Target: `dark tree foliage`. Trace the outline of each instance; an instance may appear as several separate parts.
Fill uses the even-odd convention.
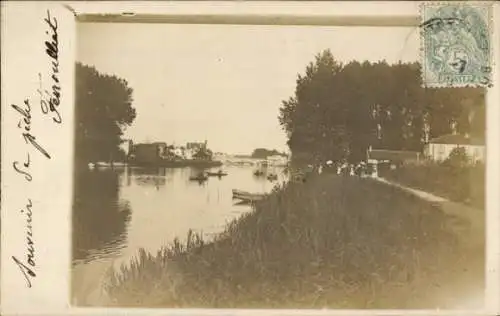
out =
[[[99,73],[95,68],[76,63],[76,146],[75,151],[77,164],[85,164],[90,162],[120,160],[124,159],[124,154],[118,146],[123,142],[122,137],[124,129],[132,124],[136,116],[136,112],[132,105],[132,90],[128,85],[127,81],[116,76]]]
[[[422,151],[424,145],[428,140],[454,131],[484,138],[485,125],[484,100],[484,90],[473,88],[425,89],[421,87],[420,65],[416,63],[399,63],[390,65],[384,61],[372,63],[355,61],[344,64],[336,61],[329,49],[315,56],[315,61],[306,66],[305,74],[298,74],[295,96],[283,101],[280,109],[279,120],[288,137],[288,145],[291,151],[293,160],[316,162],[328,160],[349,160],[354,162],[365,159],[368,147],[385,149]]]

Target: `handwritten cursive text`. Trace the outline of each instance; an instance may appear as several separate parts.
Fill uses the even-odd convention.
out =
[[[59,107],[61,99],[61,89],[59,75],[59,51],[58,28],[57,18],[51,17],[50,13],[47,9],[47,16],[44,20],[51,30],[44,32],[49,36],[49,40],[45,41],[45,51],[50,59],[50,64],[51,72],[50,76],[52,80],[51,89],[47,90],[42,88],[42,77],[39,72],[39,82],[40,86],[37,90],[40,97],[40,103],[41,109],[44,114],[52,113],[53,114],[52,118],[54,122],[59,124],[62,123],[62,118],[57,108]]]
[[[29,182],[33,181],[32,180],[32,177],[30,173],[29,172],[30,160],[30,156],[28,152],[26,161],[22,164],[22,167],[19,167],[20,163],[19,161],[15,161],[13,164],[13,168],[19,173],[24,175],[26,180]]]
[[[22,117],[19,121],[18,128],[25,130],[22,134],[26,144],[30,144],[47,158],[51,160],[51,157],[47,151],[37,142],[36,137],[32,135],[31,130],[31,108],[30,103],[28,98],[24,102],[24,109],[14,104],[11,105],[18,113],[22,115]]]
[[[32,287],[31,279],[37,276],[34,270],[36,265],[35,258],[35,251],[33,238],[32,221],[32,207],[33,205],[31,199],[29,199],[24,209],[19,212],[23,213],[26,217],[26,255],[26,261],[24,262],[20,260],[14,256],[12,256],[13,261],[19,268],[25,278],[28,288]]]

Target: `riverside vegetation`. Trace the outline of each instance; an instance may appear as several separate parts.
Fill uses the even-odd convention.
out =
[[[397,170],[387,172],[384,177],[393,181],[415,188],[428,191],[457,202],[464,203],[483,210],[485,206],[485,166],[482,164],[458,168],[434,163],[432,164],[422,165],[406,166]]]
[[[208,243],[195,233],[189,234],[186,242],[176,241],[153,256],[143,251],[131,264],[111,273],[107,287],[108,305],[121,306],[176,307],[295,307],[400,308],[437,307],[430,302],[437,290],[447,294],[451,300],[461,298],[455,287],[444,287],[448,280],[462,275],[457,262],[467,262],[473,255],[460,248],[460,236],[449,229],[450,218],[438,207],[400,190],[368,179],[322,174],[302,183],[289,183],[278,189],[255,207],[254,211],[231,223],[223,234]],[[278,119],[287,136],[292,159],[301,164],[314,164],[330,160],[356,163],[366,158],[366,150],[370,147],[381,149],[422,151],[427,140],[454,132],[484,138],[485,124],[484,90],[472,88],[450,89],[423,89],[420,84],[420,65],[416,63],[357,62],[339,63],[327,49],[317,55],[298,78],[294,95],[281,103]],[[76,157],[83,165],[94,160],[109,160],[122,155],[118,148],[125,127],[131,125],[136,116],[131,89],[125,80],[99,73],[96,69],[77,64],[77,106]],[[467,189],[447,190],[444,183],[428,179],[447,178],[448,183],[467,183],[465,172],[455,178],[450,175],[455,168],[439,174],[427,172],[423,180],[401,180],[425,189],[458,197]],[[484,254],[480,248],[473,256],[478,260],[477,269],[466,270],[482,281]],[[418,170],[400,169],[400,179],[414,179],[425,175]],[[401,177],[406,170],[412,173]]]
[[[460,251],[457,236],[447,229],[447,216],[436,207],[418,198],[367,178],[342,177],[328,174],[312,178],[306,184],[288,183],[255,206],[254,211],[231,223],[223,233],[210,243],[205,243],[200,235],[190,232],[186,244],[177,240],[154,255],[142,251],[131,265],[111,273],[107,290],[110,305],[122,306],[179,307],[306,308],[407,308],[432,307],[425,297],[430,296],[451,277],[456,277],[454,263],[465,259],[466,253]],[[459,295],[448,288],[448,298]]]
[[[440,163],[432,162],[419,165],[409,165],[401,167],[395,170],[388,170],[381,174],[386,178],[398,183],[414,188],[435,193],[436,195],[441,196],[453,201],[470,205],[478,209],[484,210],[485,204],[485,167],[484,163],[480,163],[470,164],[469,159],[463,148],[459,147],[454,149],[446,160]]]

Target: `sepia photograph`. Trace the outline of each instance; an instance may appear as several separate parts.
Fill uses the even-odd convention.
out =
[[[74,152],[74,180],[72,210],[71,304],[76,307],[320,309],[459,309],[483,307],[485,294],[486,88],[479,86],[425,86],[423,70],[432,69],[432,80],[453,83],[451,71],[461,75],[473,51],[487,57],[475,59],[474,69],[485,71],[488,51],[462,45],[460,56],[438,46],[449,26],[435,25],[424,30],[432,52],[421,52],[422,31],[419,27],[195,24],[78,22],[76,36]],[[480,22],[482,11],[473,12]],[[421,64],[426,57],[433,65]]]

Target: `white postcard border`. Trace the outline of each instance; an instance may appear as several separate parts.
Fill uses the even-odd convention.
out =
[[[270,315],[351,315],[382,314],[386,315],[413,314],[448,314],[463,315],[465,311],[419,311],[383,310],[375,311],[347,310],[337,311],[315,310],[259,310],[141,309],[120,309],[78,308],[70,306],[70,283],[72,178],[74,111],[75,22],[78,16],[97,14],[113,14],[132,13],[138,15],[144,14],[195,15],[203,14],[216,15],[286,15],[291,18],[299,16],[332,16],[332,21],[337,17],[399,16],[405,19],[413,17],[418,18],[418,2],[334,2],[257,2],[30,2],[2,3],[2,189],[1,306],[3,315],[58,314],[157,314],[182,315],[200,314],[209,315],[245,315],[259,313]],[[22,102],[26,96],[36,100],[38,84],[37,73],[47,74],[47,59],[43,50],[44,28],[43,18],[48,8],[58,20],[59,26],[61,81],[63,96],[59,109],[63,120],[63,125],[52,124],[49,118],[42,115],[38,106],[32,106],[33,120],[33,130],[52,155],[50,162],[34,155],[31,159],[33,182],[28,185],[12,168],[12,161],[24,159],[26,148],[19,135],[18,123],[19,115],[10,109],[10,104]],[[500,129],[500,96],[499,89],[492,88],[487,93],[487,217],[487,237],[488,243],[487,266],[487,309],[480,311],[466,311],[467,315],[491,313],[500,311],[497,299],[500,295],[498,269],[499,265],[498,245],[500,216],[497,196],[500,176],[500,153],[499,149]],[[21,257],[26,248],[24,223],[19,207],[28,195],[36,203],[33,207],[33,221],[37,223],[34,238],[36,244],[37,274],[31,289],[27,289],[18,267],[12,263],[12,254]],[[496,61],[500,60],[500,33],[494,29],[493,51]],[[493,74],[494,87],[500,82],[500,69],[497,61]],[[500,6],[494,5],[494,22],[500,21]]]

